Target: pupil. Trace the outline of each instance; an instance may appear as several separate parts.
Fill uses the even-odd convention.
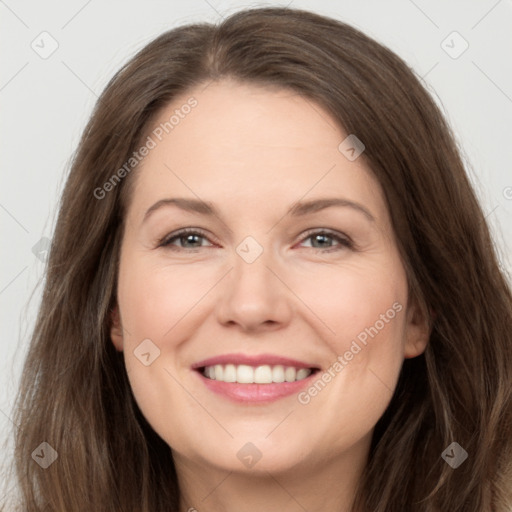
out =
[[[189,241],[192,245],[194,243],[194,239],[196,239],[199,237],[196,235],[190,234],[185,236],[185,243],[189,243]]]
[[[322,241],[323,239],[324,243],[328,237],[325,235],[323,235],[319,234],[321,235],[316,235],[315,238],[316,241]]]

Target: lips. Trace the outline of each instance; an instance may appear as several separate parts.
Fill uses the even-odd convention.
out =
[[[238,402],[269,402],[296,393],[308,383],[313,375],[319,370],[318,366],[303,361],[270,354],[255,355],[251,356],[240,354],[227,354],[206,359],[192,365],[192,369],[196,371],[207,388],[216,393]]]

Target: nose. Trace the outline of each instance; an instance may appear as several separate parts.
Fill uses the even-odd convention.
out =
[[[269,331],[283,328],[290,322],[293,312],[292,298],[293,294],[286,285],[275,263],[271,261],[270,251],[264,250],[262,254],[254,261],[250,263],[235,253],[233,261],[233,268],[222,282],[223,283],[216,311],[217,320],[225,326],[236,326],[240,329],[248,332]]]

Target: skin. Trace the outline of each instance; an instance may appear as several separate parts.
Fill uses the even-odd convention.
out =
[[[252,511],[348,511],[368,454],[373,428],[389,403],[404,359],[422,354],[429,339],[425,319],[407,292],[407,281],[381,188],[361,156],[350,162],[337,148],[346,135],[326,110],[295,93],[224,80],[186,92],[161,111],[154,125],[164,122],[193,95],[199,104],[152,149],[138,168],[121,248],[117,306],[110,335],[117,350],[124,351],[125,363],[136,401],[150,424],[172,449],[182,492],[181,510]],[[260,354],[269,353],[306,361],[326,371],[360,333],[377,322],[396,302],[403,307],[307,405],[294,395],[266,404],[238,404],[208,390],[191,365],[206,358],[228,353]],[[362,205],[375,220],[350,207],[333,207],[295,218],[285,213],[295,202],[327,197],[344,198]],[[217,206],[221,216],[207,217],[169,205],[156,209],[144,220],[145,212],[159,200],[173,197],[200,198]],[[254,238],[264,251],[253,263],[247,263],[235,250],[248,235]],[[133,353],[143,339],[150,339],[161,354],[147,367]],[[206,237],[174,239],[171,246],[161,247],[158,241],[184,227],[201,228]],[[236,453],[250,441],[261,452],[261,458],[251,469],[242,464]],[[350,238],[356,246],[348,247],[331,238],[321,239],[305,231],[328,229]]]

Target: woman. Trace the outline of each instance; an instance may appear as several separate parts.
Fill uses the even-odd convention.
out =
[[[80,143],[63,196],[50,255],[43,300],[24,371],[17,409],[16,465],[23,511],[287,510],[504,512],[510,510],[512,493],[511,294],[496,257],[488,229],[451,134],[435,103],[406,64],[390,51],[348,25],[302,10],[270,8],[237,12],[218,26],[201,24],[172,29],[148,45],[115,75],[101,96]]]

